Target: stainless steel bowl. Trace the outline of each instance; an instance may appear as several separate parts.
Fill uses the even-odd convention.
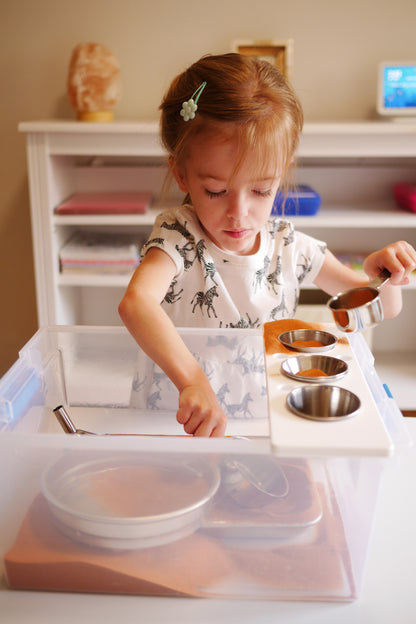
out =
[[[334,421],[339,420],[353,416],[357,412],[361,405],[361,401],[355,394],[348,390],[339,386],[319,385],[317,386],[308,386],[298,387],[291,391],[287,397],[287,404],[290,410],[297,415],[305,418],[320,421]]]
[[[42,492],[47,501],[55,522],[61,532],[72,539],[90,546],[111,549],[135,549],[159,546],[182,538],[192,533],[200,527],[207,506],[218,489],[220,482],[220,472],[206,460],[197,457],[182,460],[176,456],[159,458],[149,455],[145,456],[132,453],[87,461],[76,453],[57,461],[44,472],[42,479]]]
[[[315,353],[324,352],[333,349],[337,342],[337,338],[333,335],[331,333],[320,330],[308,329],[298,329],[284,332],[279,335],[278,338],[282,345],[287,348],[298,352]],[[297,344],[295,343],[305,343],[307,344]],[[312,343],[308,347],[307,343]]]
[[[281,368],[282,372],[287,376],[298,381],[313,383],[319,383],[338,380],[344,376],[348,372],[348,367],[347,363],[340,359],[323,355],[304,355],[291,357],[287,359],[282,363]]]

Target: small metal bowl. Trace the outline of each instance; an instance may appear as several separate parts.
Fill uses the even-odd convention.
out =
[[[315,353],[323,352],[333,349],[337,342],[337,338],[333,335],[331,333],[320,330],[306,329],[298,329],[284,332],[279,335],[278,339],[284,347],[298,352]]]
[[[323,355],[304,355],[291,357],[287,359],[282,363],[281,368],[282,372],[287,376],[298,381],[313,383],[320,383],[328,381],[334,381],[340,379],[347,373],[348,369],[347,363],[340,359]]]
[[[287,398],[287,404],[290,410],[297,415],[305,418],[320,421],[335,421],[351,417],[357,412],[361,405],[361,401],[355,394],[344,388],[337,386],[320,385],[318,386],[310,386],[298,387],[291,391]]]

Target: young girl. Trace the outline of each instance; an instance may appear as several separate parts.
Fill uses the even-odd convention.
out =
[[[322,242],[296,231],[289,221],[270,218],[276,191],[285,187],[303,124],[301,104],[280,72],[267,62],[236,54],[203,57],[174,80],[161,104],[161,136],[168,153],[170,169],[179,187],[186,195],[185,204],[158,216],[153,231],[142,252],[142,261],[133,276],[119,307],[120,317],[139,345],[168,376],[179,391],[178,421],[187,433],[202,436],[223,436],[226,428],[226,417],[205,374],[178,334],[175,327],[259,327],[266,321],[295,316],[300,286],[312,283],[330,295],[368,283],[368,279],[341,264]],[[386,267],[391,273],[390,281],[381,289],[385,317],[397,316],[401,308],[400,285],[407,284],[410,272],[416,268],[416,251],[403,240],[371,254],[364,262],[364,270],[370,280]]]

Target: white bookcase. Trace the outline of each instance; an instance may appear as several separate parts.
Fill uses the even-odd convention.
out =
[[[166,156],[159,142],[157,123],[121,122],[102,124],[65,121],[22,122],[18,129],[26,134],[38,315],[39,325],[69,324],[104,325],[121,324],[116,310],[129,278],[125,276],[103,275],[64,275],[59,270],[59,250],[75,230],[134,232],[141,238],[149,232],[155,216],[164,207],[159,198],[166,170]],[[416,215],[396,208],[392,194],[393,184],[398,181],[416,181],[416,123],[360,122],[356,123],[310,123],[305,126],[299,149],[296,181],[312,185],[322,197],[322,206],[316,216],[293,218],[297,228],[326,241],[333,252],[368,252],[394,240],[405,239],[416,245]],[[380,376],[387,382],[402,409],[416,409],[416,322],[416,278],[404,291],[404,310],[397,319],[386,321],[374,330],[372,343]],[[153,191],[155,203],[146,215],[60,216],[55,214],[54,208],[74,191]]]

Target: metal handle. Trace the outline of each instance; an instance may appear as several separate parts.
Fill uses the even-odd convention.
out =
[[[73,434],[77,433],[77,430],[65,409],[61,404],[55,408],[53,410],[57,418],[63,429],[66,433]]]
[[[390,271],[389,270],[385,268],[372,280],[370,282],[367,286],[378,289],[386,282],[390,279],[391,275]]]
[[[57,418],[65,433],[82,435],[103,436],[128,436],[132,435],[137,436],[152,436],[153,434],[139,434],[117,433],[106,433],[100,434],[76,428],[69,415],[63,406],[59,404],[53,411]],[[158,437],[182,437],[193,437],[192,435],[184,434],[155,434]]]

